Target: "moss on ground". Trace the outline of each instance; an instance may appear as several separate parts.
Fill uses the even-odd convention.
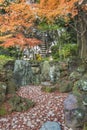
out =
[[[47,86],[43,86],[41,89],[42,91],[50,93],[56,91],[56,87]]]
[[[0,109],[0,116],[3,116],[7,114],[7,112],[5,108],[3,107],[5,106],[1,106]]]

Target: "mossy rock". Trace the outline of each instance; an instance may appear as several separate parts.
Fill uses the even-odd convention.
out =
[[[80,96],[84,93],[87,93],[87,79],[82,78],[82,79],[79,80],[74,83],[73,92],[75,94],[78,96]]]
[[[64,92],[62,93],[67,92],[71,92],[73,87],[73,82],[72,81],[68,81],[64,80],[66,81],[61,81],[59,85],[59,92]]]
[[[13,97],[9,99],[9,102],[12,108],[11,112],[12,111],[17,111],[18,112],[25,111],[34,106],[35,104],[32,100],[20,97],[21,96],[14,95]]]
[[[25,99],[26,105],[27,103],[28,108],[32,107],[36,104],[31,100],[29,99]]]
[[[3,69],[1,70],[0,71],[0,82],[5,82],[6,80],[6,71],[7,70]]]
[[[40,66],[36,67],[38,66],[34,67],[32,65],[31,69],[32,67],[33,74],[39,74],[40,72]]]
[[[68,71],[62,71],[60,74],[60,78],[67,76],[68,76]]]
[[[81,108],[83,105],[83,95],[79,88],[77,82],[79,81],[75,82],[73,89],[73,93],[76,97],[77,95],[78,104]]]
[[[19,108],[20,106],[21,111],[25,111],[29,109],[28,105],[27,104],[25,105],[24,103],[20,103]]]
[[[13,71],[14,70],[14,66],[15,60],[11,59],[13,60],[8,60],[4,66],[4,67],[6,70],[10,70]]]
[[[80,92],[81,91],[87,92],[87,79],[82,78],[82,80],[81,78],[78,82],[78,87],[80,88]]]
[[[7,87],[5,83],[4,82],[0,82],[0,105],[3,104],[3,103],[5,100],[6,91]]]
[[[42,86],[41,90],[45,92],[50,92],[48,93],[55,92],[56,91],[56,87],[54,86]]]
[[[12,94],[16,93],[17,88],[17,84],[16,86],[14,79],[10,78],[12,79],[8,79],[10,80],[6,82],[7,86],[7,90],[6,93],[8,94]]]
[[[79,80],[82,76],[82,74],[76,71],[74,71],[70,74],[69,79],[71,79],[73,81]]]
[[[49,73],[50,69],[50,66],[49,61],[44,61],[42,66],[41,67],[41,71],[42,69],[41,74],[42,74],[41,77],[42,81],[46,81],[50,79]]]
[[[74,94],[79,97],[80,95],[81,97],[81,94],[80,89],[78,85],[78,81],[77,80],[74,84],[73,89],[73,94]]]
[[[83,75],[83,79],[87,79],[87,72]]]
[[[85,93],[83,93],[82,97],[83,103],[86,107],[87,105],[87,92]]]
[[[0,95],[0,105],[2,105],[4,103],[5,99],[5,94],[3,93],[1,94]]]
[[[11,95],[13,96],[9,99],[8,103],[9,102],[12,107],[17,106],[21,101],[21,97],[20,97],[16,95]]]
[[[22,111],[22,107],[20,106],[16,106],[16,107],[15,111],[20,112]]]
[[[3,93],[5,94],[6,92],[7,87],[6,83],[2,82],[0,82],[0,94]]]
[[[12,70],[7,70],[6,73],[6,79],[8,80],[12,78],[13,77],[13,73]]]
[[[85,66],[84,65],[80,65],[77,69],[78,72],[80,73],[84,73],[85,71]]]
[[[65,71],[69,70],[68,69],[68,63],[62,62],[59,63],[59,68],[60,72]]]

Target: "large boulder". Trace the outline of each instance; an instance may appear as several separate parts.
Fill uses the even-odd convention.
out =
[[[41,68],[40,63],[36,62],[35,63],[31,63],[31,67],[33,75],[33,84],[37,84],[36,85],[40,84],[41,78]]]
[[[64,107],[65,119],[65,124],[69,127],[75,130],[79,130],[76,128],[83,128],[85,119],[85,113],[83,105],[81,107],[79,104],[77,96],[76,96],[72,94],[71,94],[65,99],[64,103]]]
[[[61,130],[59,123],[52,121],[54,122],[50,121],[48,121],[44,123],[40,129],[41,130]]]
[[[73,82],[68,80],[69,79],[65,80],[67,79],[63,79],[59,81],[58,84],[58,90],[61,92],[71,92],[73,87]]]
[[[50,67],[49,61],[44,61],[41,67],[41,77],[42,79],[40,80],[45,81],[49,81],[50,79],[49,75]]]
[[[15,93],[16,91],[16,83],[15,85],[12,69],[13,71],[13,64],[14,64],[13,60],[11,61],[10,62],[7,58],[5,62],[4,59],[2,63],[1,61],[0,67],[1,65],[0,70],[0,105],[3,104],[6,98],[6,94],[11,93]]]
[[[32,84],[34,79],[33,72],[32,71],[30,62],[26,60],[17,60],[15,61],[14,70],[14,75],[16,84],[18,84],[20,86],[31,84]]]
[[[83,76],[83,78],[75,82],[73,88],[73,93],[77,95],[78,96],[84,95],[85,94],[86,96],[87,92],[87,78],[86,80]]]
[[[41,67],[41,80],[42,82],[46,81],[50,81],[52,83],[56,83],[60,76],[60,72],[58,63],[56,63],[53,61],[44,61]]]

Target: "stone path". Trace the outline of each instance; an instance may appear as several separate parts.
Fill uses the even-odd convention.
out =
[[[54,121],[59,122],[62,128],[62,130],[67,130],[69,129],[65,126],[64,121],[63,104],[64,99],[67,97],[67,94],[61,93],[49,93],[41,92],[40,86],[28,86],[24,87],[21,87],[18,93],[20,96],[31,99],[36,102],[36,103],[35,107],[32,108],[25,112],[19,113],[21,112],[15,112],[11,114],[4,117],[0,117],[0,130],[39,130],[44,122],[49,121]]]

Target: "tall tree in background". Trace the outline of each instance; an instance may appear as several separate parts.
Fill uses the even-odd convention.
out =
[[[72,26],[75,30],[77,33],[77,40],[79,47],[79,56],[82,58],[86,58],[87,56],[87,0],[41,0],[40,3],[40,8],[37,12],[39,17],[41,17],[42,20],[47,19],[49,23],[50,22],[55,22],[58,18],[62,17],[63,18],[68,22],[71,19],[75,20],[74,21],[74,26],[70,25],[68,26]]]

